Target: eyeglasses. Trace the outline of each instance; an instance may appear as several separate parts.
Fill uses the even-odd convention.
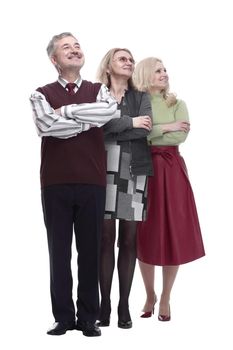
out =
[[[135,63],[134,59],[130,57],[131,58],[128,58],[124,56],[119,56],[121,57],[118,57],[112,61],[116,61],[116,60],[122,63],[126,63],[128,60],[131,64],[135,64]]]

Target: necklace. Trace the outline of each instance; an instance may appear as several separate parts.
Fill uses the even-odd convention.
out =
[[[111,95],[116,99],[118,103],[121,103],[123,97],[125,93],[125,90],[122,92],[115,94],[117,93],[114,93],[111,89],[110,91]]]

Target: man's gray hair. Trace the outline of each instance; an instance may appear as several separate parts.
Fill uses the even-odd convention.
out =
[[[63,33],[56,35],[53,36],[49,43],[47,47],[47,53],[50,58],[53,54],[55,50],[55,46],[56,42],[60,40],[65,37],[71,36],[74,37],[72,33],[68,32],[63,32]]]

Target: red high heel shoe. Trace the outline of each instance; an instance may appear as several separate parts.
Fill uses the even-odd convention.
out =
[[[152,316],[153,313],[154,315],[154,306],[152,310],[153,311],[148,311],[143,313],[140,317],[143,318],[148,318]]]
[[[152,310],[151,311],[147,311],[143,313],[140,317],[143,318],[147,318],[151,317],[154,313],[154,307],[157,301],[157,297],[155,295],[155,299]]]
[[[171,320],[171,316],[170,305],[169,306],[169,315],[163,315],[159,314],[158,316],[158,320],[160,321],[164,321],[162,322],[166,321],[170,321]]]

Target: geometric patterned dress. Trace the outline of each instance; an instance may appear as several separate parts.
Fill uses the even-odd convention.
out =
[[[105,147],[107,154],[107,181],[106,196],[105,219],[120,219],[132,221],[140,221],[145,220],[146,212],[147,181],[146,175],[135,176],[130,173],[131,151],[131,140],[121,141],[109,141],[109,140],[105,142]],[[120,111],[120,116],[129,116],[129,112],[123,98],[120,104],[118,104],[118,108]]]

